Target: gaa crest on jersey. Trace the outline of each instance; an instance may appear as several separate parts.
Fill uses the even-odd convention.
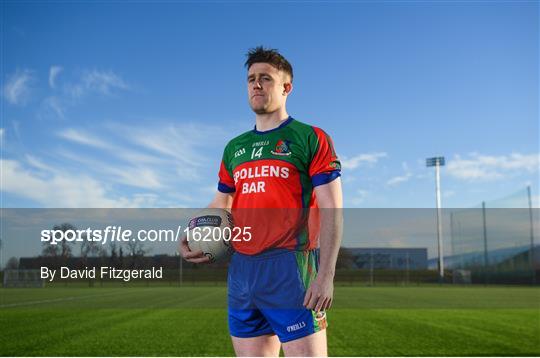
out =
[[[286,140],[281,140],[281,139],[277,141],[275,148],[271,153],[274,155],[283,156],[287,156],[291,155],[291,152],[289,148],[290,142]]]

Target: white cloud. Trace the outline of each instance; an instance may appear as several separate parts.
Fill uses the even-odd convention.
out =
[[[201,187],[200,190],[202,192],[205,194],[211,195],[216,193],[217,189],[217,183],[214,185],[210,185]],[[210,199],[210,196],[209,197]]]
[[[404,182],[408,181],[413,175],[410,170],[407,163],[406,162],[402,162],[402,167],[405,172],[405,174],[398,176],[396,176],[388,180],[386,184],[390,186],[394,186]]]
[[[161,177],[160,174],[150,168],[140,167],[127,167],[109,167],[108,169],[110,173],[116,175],[120,183],[136,187],[148,189],[156,189],[163,188],[164,184],[160,181]]]
[[[110,144],[114,140],[111,138],[107,141],[101,139],[97,136],[79,129],[68,128],[56,133],[60,137],[75,143],[84,145],[108,151],[110,155],[116,157],[133,164],[155,164],[164,162],[164,158],[159,156],[143,153],[139,150],[128,149],[126,146],[121,146]],[[127,138],[113,138],[121,140],[133,141],[128,134]],[[74,157],[66,153],[63,154],[66,156]],[[118,133],[126,133],[121,131]]]
[[[102,184],[94,179],[83,175],[72,175],[65,173],[52,172],[50,178],[44,178],[40,177],[28,170],[24,169],[19,162],[12,160],[6,160],[0,159],[0,164],[2,167],[2,191],[12,193],[34,201],[40,204],[44,207],[52,207],[81,208],[85,207],[96,208],[131,207],[137,207],[141,203],[124,197],[111,198]]]
[[[16,105],[24,105],[28,100],[30,96],[30,85],[33,80],[32,72],[27,69],[22,70],[18,70],[13,74],[8,77],[3,89],[3,95],[9,103]]]
[[[495,156],[482,155],[477,153],[471,153],[467,159],[463,158],[456,154],[453,159],[448,161],[447,166],[447,173],[455,178],[465,180],[473,181],[477,180],[482,181],[496,180],[518,175],[525,173],[534,173],[539,171],[540,163],[540,156],[538,153],[532,154],[527,154],[513,153],[509,155]]]
[[[150,125],[129,125],[110,123],[92,129],[68,127],[57,131],[57,146],[42,153],[42,159],[32,153],[20,153],[20,159],[9,158],[3,161],[2,177],[5,183],[1,189],[22,198],[29,199],[44,207],[176,207],[201,204],[201,198],[206,197],[206,187],[212,185],[214,193],[217,179],[217,168],[212,168],[211,176],[207,175],[209,166],[219,166],[219,160],[206,157],[215,150],[220,154],[226,138],[231,136],[227,129],[215,126],[202,126],[196,123],[180,123],[176,120],[164,122],[152,120]]]
[[[80,98],[90,93],[98,93],[102,95],[108,96],[113,94],[115,90],[129,90],[131,87],[118,75],[111,71],[88,70],[83,72],[80,81],[72,85],[67,85],[65,88],[69,95],[74,98]]]
[[[136,165],[147,164],[151,165],[164,164],[182,171],[192,178],[199,178],[197,171],[209,160],[204,156],[205,151],[200,149],[221,142],[227,136],[226,132],[221,128],[213,126],[202,126],[192,123],[187,123],[180,125],[168,124],[164,125],[154,124],[152,128],[137,126],[128,126],[117,124],[111,124],[100,133],[115,133],[115,136],[108,135],[102,138],[80,129],[68,128],[58,132],[59,136],[72,142],[93,147],[107,151],[110,157],[115,157]],[[110,143],[120,143],[115,145]]]
[[[94,136],[72,128],[68,128],[58,133],[59,136],[63,138],[71,141],[77,143],[94,147],[104,149],[116,149],[104,141]]]
[[[66,105],[64,100],[57,96],[51,96],[44,99],[41,106],[44,112],[40,113],[41,116],[46,115],[51,113],[56,116],[63,119],[65,116]]]
[[[344,185],[347,184],[351,183],[356,181],[357,179],[356,177],[349,175],[347,175],[342,177],[342,182]]]
[[[49,86],[54,89],[55,87],[56,89],[56,79],[57,77],[63,69],[61,66],[51,66],[49,72]]]
[[[443,191],[442,195],[444,198],[448,198],[453,197],[455,196],[456,192],[452,190],[446,190],[444,191]]]
[[[3,141],[4,139],[5,130],[4,128],[0,128],[0,141]]]
[[[29,165],[37,169],[39,169],[45,171],[53,171],[53,168],[50,166],[42,162],[42,161],[35,157],[31,155],[26,155],[26,160]]]
[[[401,248],[408,247],[408,246],[407,242],[406,244],[407,238],[392,238],[388,243],[388,247],[395,248]]]
[[[126,162],[140,165],[145,164],[155,165],[158,164],[164,164],[168,161],[166,158],[150,154],[140,152],[139,150],[132,150],[125,148],[119,148],[119,150],[111,154]]]
[[[67,128],[57,133],[59,137],[76,144],[99,149],[99,151],[92,151],[82,147],[73,147],[57,150],[55,154],[68,160],[70,164],[84,169],[84,173],[109,183],[159,191],[163,193],[162,198],[175,195],[181,183],[195,183],[208,185],[216,180],[213,176],[210,180],[204,173],[211,161],[205,154],[210,147],[224,145],[224,139],[231,136],[223,128],[214,126],[201,126],[195,123],[172,124],[169,122],[164,124],[160,121],[152,120],[152,127],[144,126],[129,126],[117,123],[110,123],[96,130],[99,136],[85,129]],[[191,194],[178,199],[185,203],[197,201]],[[218,159],[213,164],[218,165]],[[103,157],[109,158],[104,162]]]
[[[342,168],[347,169],[354,169],[360,166],[365,164],[372,165],[378,163],[379,159],[387,157],[387,153],[383,152],[376,152],[374,153],[368,153],[360,154],[350,158],[346,157],[340,157]]]
[[[121,89],[126,90],[130,87],[117,75],[111,71],[100,71],[94,70],[86,73],[83,77],[83,82],[89,90],[94,90],[102,94],[107,95],[111,94],[113,89]]]
[[[146,189],[159,189],[165,187],[161,180],[161,175],[151,168],[143,167],[115,166],[104,166],[103,168],[111,174],[116,176],[116,181],[123,184]]]
[[[119,164],[111,164],[110,161],[95,160],[88,157],[86,155],[76,154],[72,152],[60,151],[58,154],[74,163],[78,163],[82,165],[87,175],[94,177],[98,177],[111,183],[122,184],[145,189],[156,189],[163,188],[164,184],[162,182],[166,175],[165,173],[157,173],[158,169],[154,167],[150,168],[138,165],[131,165],[123,163]]]
[[[201,180],[202,179],[200,174],[198,168],[187,168],[184,166],[179,166],[175,169],[179,177],[183,178],[184,180],[193,181]]]
[[[64,119],[67,109],[76,106],[86,97],[93,94],[99,94],[103,96],[112,96],[117,92],[123,90],[130,90],[131,88],[120,76],[111,71],[91,70],[85,70],[74,81],[62,81],[63,85],[60,87],[57,80],[60,73],[64,71],[63,67],[59,66],[51,66],[49,70],[49,86],[53,89],[62,89],[59,91],[55,91],[54,95],[48,96],[43,100],[38,114],[40,118],[57,117]]]
[[[363,203],[368,196],[369,194],[369,192],[365,190],[359,189],[355,192],[355,194],[350,200],[351,204],[354,205],[359,205]]]
[[[407,181],[412,177],[412,175],[411,173],[407,173],[405,174],[400,176],[396,176],[392,178],[387,181],[387,185],[394,186]]]
[[[162,126],[155,126],[151,128],[138,127],[114,126],[120,133],[124,133],[126,137],[135,144],[152,153],[167,157],[175,160],[176,165],[181,165],[183,170],[195,169],[203,166],[209,160],[204,156],[205,148],[216,143],[225,142],[224,138],[228,136],[227,132],[222,128],[209,125],[202,126],[196,123],[185,123],[181,125],[174,125],[170,124]]]
[[[13,132],[16,138],[20,140],[20,122],[16,120],[12,120],[11,123],[12,121]]]
[[[61,151],[61,155],[71,160],[82,164],[96,175],[107,176],[109,180],[120,184],[149,189],[158,189],[179,181],[194,181],[201,180],[202,176],[199,172],[207,160],[199,149],[207,144],[207,140],[213,141],[212,128],[201,128],[191,125],[179,126],[169,125],[162,127],[157,126],[151,129],[147,128],[134,128],[116,124],[111,126],[112,131],[102,131],[121,134],[112,137],[108,136],[102,139],[97,136],[82,130],[71,128],[66,129],[58,133],[59,136],[72,142],[100,149],[107,153],[108,161],[96,160],[87,152],[81,153]]]

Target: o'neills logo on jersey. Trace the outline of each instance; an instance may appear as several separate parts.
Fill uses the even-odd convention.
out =
[[[283,156],[287,156],[291,155],[291,153],[289,147],[290,142],[282,140],[278,140],[277,144],[276,142],[275,150],[274,150],[270,152],[274,155]]]
[[[285,179],[289,177],[289,168],[275,165],[263,165],[261,166],[252,167],[248,168],[244,168],[235,172],[234,175],[234,180],[236,184],[239,180],[256,178],[267,177],[276,177],[285,178]]]

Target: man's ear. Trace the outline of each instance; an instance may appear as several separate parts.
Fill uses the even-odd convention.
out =
[[[283,84],[284,92],[283,90],[283,95],[288,95],[292,92],[293,86],[291,82],[286,82]]]

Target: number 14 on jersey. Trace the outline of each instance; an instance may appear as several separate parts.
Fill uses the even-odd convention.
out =
[[[260,158],[262,155],[262,151],[263,147],[258,147],[260,148],[253,148],[251,156],[251,159]]]

